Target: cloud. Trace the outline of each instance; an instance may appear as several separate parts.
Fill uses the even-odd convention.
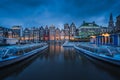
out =
[[[73,22],[76,23],[77,26],[79,26],[83,20],[90,21],[96,21],[98,24],[107,26],[107,23],[109,18],[109,14],[112,12],[115,18],[120,12],[120,4],[119,0],[103,0],[105,1],[97,0],[58,0],[60,1],[54,0],[1,0],[0,3],[0,23],[2,25],[11,25],[17,23],[15,24],[20,23],[25,27],[31,26],[48,25],[55,24],[56,26],[60,26],[57,24],[63,24],[68,22],[69,23]]]

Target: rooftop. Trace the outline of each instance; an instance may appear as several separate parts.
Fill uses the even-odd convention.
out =
[[[98,25],[93,21],[94,22],[87,22],[83,21],[83,24],[80,26],[89,27],[89,26],[92,27],[90,26],[96,27],[100,26]]]

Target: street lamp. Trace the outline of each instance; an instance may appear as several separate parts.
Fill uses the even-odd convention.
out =
[[[106,37],[109,37],[111,35],[107,33],[103,35]]]

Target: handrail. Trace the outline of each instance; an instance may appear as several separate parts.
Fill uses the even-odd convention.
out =
[[[2,55],[2,57],[6,57],[6,56],[8,53],[9,49],[7,49],[6,52],[5,51]]]

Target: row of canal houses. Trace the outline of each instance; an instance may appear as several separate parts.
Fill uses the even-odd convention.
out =
[[[30,28],[26,28],[23,30],[23,34],[22,41],[30,42],[31,41],[36,42],[45,40],[45,41],[49,40],[49,30],[47,25],[45,28],[45,30],[42,26],[39,28],[34,28],[36,27]]]
[[[24,29],[23,34],[24,38],[23,36],[23,40],[28,41],[29,41],[29,40],[34,42],[39,41],[58,41],[56,42],[67,40],[71,40],[75,37],[74,36],[78,35],[77,31],[78,32],[74,23],[73,23],[69,26],[68,24],[64,24],[64,29],[60,30],[59,28],[54,26],[55,25],[51,25],[49,28],[48,26],[42,27],[42,26],[38,28],[35,28],[35,27],[31,29],[27,28]]]
[[[39,27],[35,27],[23,28],[24,27],[17,25],[19,26],[13,26],[10,28],[0,27],[0,44],[5,43],[6,43],[6,40],[10,40],[8,41],[11,42],[18,40],[17,43],[29,43],[34,42],[49,41],[55,41],[59,42],[60,41],[69,40],[74,38],[74,36],[78,35],[78,29],[76,29],[76,27],[74,23],[73,23],[69,26],[70,25],[66,23],[64,26],[64,29],[61,30],[53,25],[52,24],[49,28],[47,25],[44,27],[43,26]]]
[[[91,39],[92,43],[95,43],[99,45],[109,45],[116,46],[120,46],[120,15],[116,17],[116,22],[114,27],[114,23],[113,18],[111,13],[109,22],[108,27],[110,31],[110,32],[101,33],[100,35],[91,36]]]

